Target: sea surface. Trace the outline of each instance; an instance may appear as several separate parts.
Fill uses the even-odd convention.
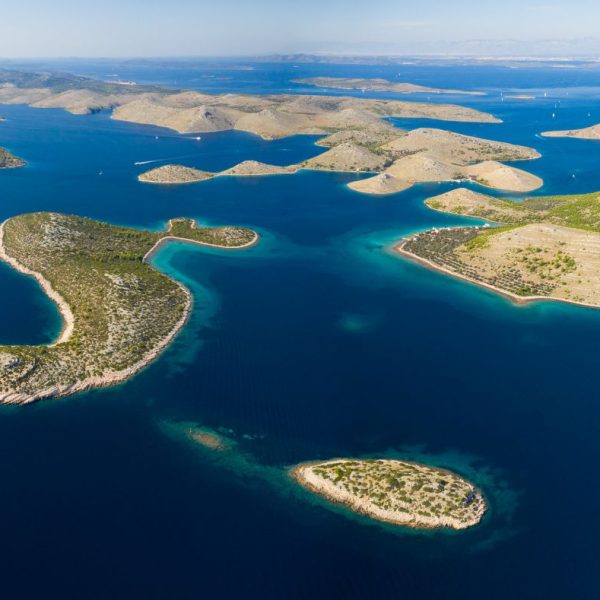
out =
[[[404,235],[430,227],[477,222],[431,212],[422,201],[454,186],[430,184],[388,197],[371,197],[350,191],[345,184],[362,175],[301,172],[293,176],[218,179],[195,185],[160,187],[137,183],[138,173],[170,161],[218,171],[247,158],[286,165],[323,152],[309,135],[268,142],[240,132],[183,136],[167,130],[112,121],[108,113],[77,117],[59,110],[0,105],[0,144],[28,161],[27,168],[0,172],[0,219],[35,210],[61,211],[138,227],[161,228],[170,217],[188,216],[210,224],[239,224],[257,229],[263,238],[258,246],[238,252],[203,249],[173,242],[154,257],[155,266],[191,287],[195,298],[193,317],[172,346],[145,371],[121,386],[28,406],[0,408],[0,594],[2,598],[178,599],[204,597],[259,599],[530,599],[599,598],[600,476],[600,311],[546,302],[520,306],[483,289],[424,269],[392,254],[389,247]],[[497,126],[394,119],[399,127],[437,127],[536,147],[544,157],[523,166],[546,180],[540,195],[600,190],[600,142],[539,138],[539,131],[587,126],[600,122],[600,70],[471,66],[387,66],[107,63],[45,64],[70,72],[217,92],[326,93],[291,82],[294,78],[320,75],[376,77],[488,92],[482,97],[434,96],[431,101],[460,103],[492,112],[505,121]],[[451,468],[480,484],[492,508],[481,526],[459,534],[421,533],[375,524],[311,497],[291,484],[285,469],[296,462],[343,456],[397,456]],[[56,309],[34,282],[0,264],[0,343],[39,344],[53,340],[62,326]],[[189,443],[185,423],[217,430],[233,441],[232,450],[218,455]],[[500,94],[533,93],[536,101],[509,101]]]

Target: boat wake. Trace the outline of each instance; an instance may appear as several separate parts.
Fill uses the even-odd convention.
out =
[[[143,161],[139,161],[133,162],[134,166],[140,166],[154,163],[165,162],[189,158],[198,156],[194,154],[187,154],[189,155],[184,155],[173,157],[168,157],[164,158],[147,160]]]

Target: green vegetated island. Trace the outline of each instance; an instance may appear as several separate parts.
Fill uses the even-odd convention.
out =
[[[29,346],[0,346],[0,403],[26,403],[45,398],[62,396],[97,387],[111,385],[127,379],[153,360],[174,338],[184,324],[191,310],[192,296],[185,287],[152,267],[147,261],[161,244],[173,239],[222,248],[242,248],[252,245],[259,238],[254,231],[239,227],[204,227],[189,219],[171,219],[167,231],[147,231],[112,225],[85,218],[54,213],[33,213],[10,218],[0,226],[0,258],[19,271],[36,278],[45,292],[59,307],[65,325],[59,339],[51,345]]]
[[[0,103],[18,103],[40,108],[62,108],[76,114],[85,114],[104,109],[112,110],[112,119],[170,128],[183,134],[235,130],[248,132],[270,140],[301,134],[324,135],[318,144],[328,149],[323,154],[298,164],[281,167],[248,161],[217,174],[178,165],[166,165],[140,175],[140,180],[151,183],[173,184],[202,181],[217,175],[265,175],[293,173],[300,169],[372,173],[372,177],[353,182],[349,186],[356,191],[372,194],[389,194],[404,190],[419,182],[468,180],[501,190],[524,192],[539,188],[543,182],[538,177],[502,162],[539,158],[539,154],[533,149],[456,134],[436,129],[418,129],[409,133],[392,126],[388,117],[414,118],[461,122],[500,123],[493,115],[459,105],[333,96],[280,94],[276,95],[209,94],[149,86],[139,86],[126,82],[104,82],[75,76],[0,70]]]
[[[571,196],[533,197],[520,201],[500,199],[461,188],[425,201],[429,207],[446,213],[474,217],[494,222],[499,226],[435,228],[409,237],[398,244],[397,248],[399,252],[428,266],[490,288],[521,302],[539,299],[552,299],[600,308],[600,192]]]
[[[487,509],[487,505],[480,491],[471,483],[447,470],[405,461],[386,459],[339,459],[322,462],[301,464],[291,469],[291,475],[300,485],[332,502],[343,505],[353,511],[379,521],[415,528],[428,529],[446,528],[461,530],[477,525],[482,519]]]

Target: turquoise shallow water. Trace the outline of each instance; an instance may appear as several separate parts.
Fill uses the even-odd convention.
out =
[[[211,223],[240,223],[260,230],[262,244],[239,253],[169,245],[153,259],[157,267],[192,287],[196,304],[190,323],[168,351],[138,377],[118,387],[27,407],[0,409],[1,586],[9,598],[186,598],[202,594],[255,598],[532,598],[597,597],[596,509],[600,496],[595,467],[600,449],[597,368],[600,313],[550,302],[518,307],[486,290],[424,270],[389,253],[390,243],[407,233],[431,226],[468,222],[426,210],[422,199],[452,186],[428,184],[389,198],[368,198],[344,187],[355,175],[304,173],[291,177],[216,180],[198,185],[162,189],[137,183],[135,162],[171,158],[203,168],[224,168],[248,157],[284,165],[318,153],[313,138],[300,137],[269,143],[240,133],[205,135],[198,141],[163,130],[114,122],[105,114],[77,117],[56,111],[1,106],[0,143],[28,160],[28,168],[0,173],[0,218],[32,210],[58,210],[136,226],[160,227],[172,216],[192,216]],[[412,458],[457,469],[481,484],[493,507],[483,526],[460,535],[413,533],[372,524],[329,508],[289,485],[284,468],[299,461],[337,456],[382,454]],[[524,166],[547,179],[543,194],[599,190],[600,144],[536,138],[543,128],[584,126],[599,107],[589,89],[600,85],[594,73],[558,76],[555,71],[435,70],[420,72],[420,82],[469,87],[502,86],[548,88],[550,96],[531,103],[502,103],[498,96],[466,100],[502,116],[502,126],[429,124],[536,146],[545,157]],[[55,309],[30,281],[0,265],[0,343],[40,343],[53,338],[60,326]],[[234,451],[219,458],[191,446],[168,425],[183,420],[222,431],[238,443]],[[286,68],[258,68],[265,90],[278,91],[290,83]],[[259,85],[257,72],[220,83],[232,91]],[[172,71],[159,69],[149,79],[170,79]]]

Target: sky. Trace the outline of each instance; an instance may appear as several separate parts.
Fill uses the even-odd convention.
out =
[[[261,55],[275,53],[411,54],[447,53],[488,54],[600,54],[600,0],[128,0],[4,0],[0,9],[0,58],[79,57],[148,57]]]

